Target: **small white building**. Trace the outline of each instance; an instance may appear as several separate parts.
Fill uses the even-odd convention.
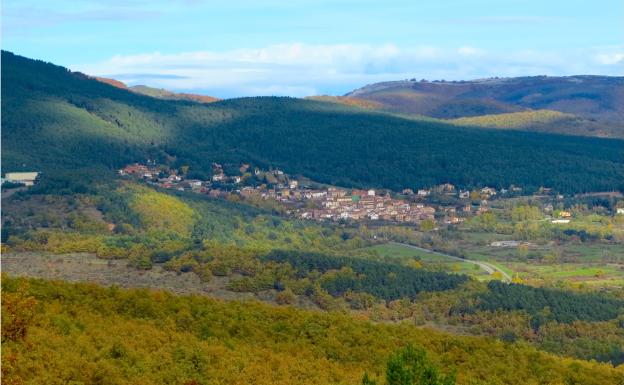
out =
[[[197,188],[201,188],[202,184],[203,183],[199,180],[189,180],[188,183],[189,184],[191,188],[195,189]]]
[[[496,195],[496,190],[493,188],[489,187],[485,187],[481,189],[481,193],[484,194],[489,195],[491,196]]]
[[[9,172],[5,174],[5,181],[13,183],[21,183],[27,186],[33,186],[40,172]]]
[[[521,245],[523,243],[519,241],[495,241],[490,243],[490,245],[494,247],[517,247]]]

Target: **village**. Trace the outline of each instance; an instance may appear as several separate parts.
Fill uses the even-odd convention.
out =
[[[118,171],[120,175],[141,179],[150,184],[161,188],[205,194],[215,198],[225,198],[236,196],[246,200],[272,200],[283,204],[288,208],[287,212],[301,219],[341,221],[383,221],[401,223],[419,223],[425,220],[435,221],[436,219],[445,224],[458,224],[471,215],[479,215],[489,210],[488,199],[498,194],[495,188],[487,187],[475,192],[464,190],[456,190],[455,186],[447,183],[428,189],[420,189],[415,192],[410,189],[403,189],[399,195],[386,190],[365,189],[367,190],[349,189],[322,185],[303,178],[295,178],[278,169],[264,170],[243,163],[237,170],[237,175],[227,175],[222,165],[213,162],[211,179],[207,180],[187,178],[187,170],[183,168],[176,170],[147,162],[148,164],[131,164]],[[428,200],[432,195],[454,197],[458,204],[445,206],[429,204]],[[470,203],[476,199],[481,203],[477,207]]]
[[[133,163],[117,171],[120,176],[142,180],[146,183],[160,188],[204,194],[214,198],[232,199],[237,198],[253,202],[271,200],[284,205],[287,214],[304,219],[323,221],[379,221],[401,223],[418,223],[427,220],[449,225],[458,224],[473,215],[480,215],[490,210],[488,201],[498,195],[520,194],[522,189],[514,186],[500,190],[490,187],[485,187],[472,191],[457,189],[452,184],[446,183],[427,189],[414,190],[407,188],[398,193],[387,190],[365,189],[349,189],[323,185],[302,177],[293,177],[278,169],[263,170],[245,163],[229,169],[229,175],[219,163],[213,163],[211,178],[196,179],[184,165],[178,170],[148,160],[146,164]],[[7,173],[3,179],[3,195],[13,192],[4,190],[5,185],[32,187],[39,176],[38,172]],[[543,210],[546,215],[552,214],[550,221],[554,224],[568,224],[571,220],[571,212],[564,210],[554,212],[552,203],[543,204]],[[553,193],[549,188],[541,188],[533,197],[563,199],[562,195]],[[439,203],[439,197],[449,198],[451,202]],[[617,208],[617,214],[624,215],[624,208]]]
[[[498,190],[491,187],[484,187],[473,191],[457,189],[453,184],[446,183],[426,189],[414,190],[407,188],[398,193],[387,190],[341,188],[321,184],[302,177],[294,177],[278,169],[263,170],[245,163],[232,169],[229,175],[224,171],[224,167],[217,163],[212,163],[212,176],[207,180],[188,177],[188,168],[183,166],[178,170],[148,161],[148,165],[135,163],[118,170],[119,175],[142,180],[151,185],[162,188],[204,194],[214,198],[230,199],[235,197],[252,202],[262,200],[271,200],[284,205],[286,213],[304,219],[322,221],[378,221],[400,223],[420,223],[426,220],[447,225],[459,224],[470,217],[490,211],[489,200],[499,197],[519,196],[522,192],[522,188],[515,186]],[[564,210],[554,212],[552,203],[543,204],[543,210],[553,224],[568,224],[571,220],[571,212]],[[555,193],[550,188],[541,188],[532,196],[541,199],[554,199],[559,201],[563,199],[563,195]],[[624,209],[619,207],[616,214],[623,215]],[[440,204],[440,197],[450,201]]]

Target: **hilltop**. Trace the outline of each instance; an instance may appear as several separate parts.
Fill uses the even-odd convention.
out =
[[[201,103],[211,103],[219,100],[219,99],[211,96],[185,93],[176,93],[165,89],[149,87],[144,85],[127,86],[126,84],[118,80],[109,78],[99,77],[94,77],[94,79],[121,89],[125,89],[136,93],[167,100],[186,100]]]
[[[396,113],[421,115],[441,119],[453,119],[479,116],[481,120],[466,121],[461,123],[479,125],[486,121],[485,127],[492,127],[488,122],[501,116],[509,122],[505,127],[512,128],[518,125],[518,115],[512,114],[522,112],[522,129],[580,135],[611,137],[624,137],[624,92],[624,77],[590,76],[548,77],[544,75],[535,77],[497,78],[468,81],[422,81],[411,80],[387,82],[372,84],[350,92],[345,97],[361,99],[380,104],[382,110]],[[556,119],[552,119],[546,122],[540,119],[544,112],[550,113],[559,112],[563,114]]]

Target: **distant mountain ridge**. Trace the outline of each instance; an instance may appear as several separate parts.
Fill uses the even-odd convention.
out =
[[[467,81],[419,81],[413,80],[395,81],[371,84],[348,93],[345,97],[371,101],[381,105],[380,109],[388,112],[404,114],[419,115],[441,119],[453,119],[544,110],[560,112],[568,115],[559,119],[552,119],[545,123],[540,115],[533,123],[525,119],[531,116],[525,114],[523,129],[580,135],[611,137],[624,137],[624,77],[581,75],[577,76],[557,77],[542,76],[509,78],[496,78]],[[519,125],[512,123],[512,128]],[[481,119],[487,121],[492,119]]]
[[[169,100],[186,100],[201,103],[211,103],[220,100],[220,99],[211,96],[186,93],[177,93],[163,89],[151,87],[144,85],[127,86],[126,84],[118,80],[104,77],[92,77],[99,81],[113,86],[119,88],[128,90],[137,93],[157,98]]]

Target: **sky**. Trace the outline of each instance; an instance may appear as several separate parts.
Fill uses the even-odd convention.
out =
[[[624,76],[624,0],[469,0],[402,1],[394,0],[343,0],[339,1],[291,0],[221,0],[3,0],[2,5],[2,48],[24,56],[44,60],[92,75],[111,77],[131,85],[144,84],[149,86],[216,96],[220,98],[259,95],[341,95],[370,83],[404,79],[463,80],[492,77],[590,74]]]

